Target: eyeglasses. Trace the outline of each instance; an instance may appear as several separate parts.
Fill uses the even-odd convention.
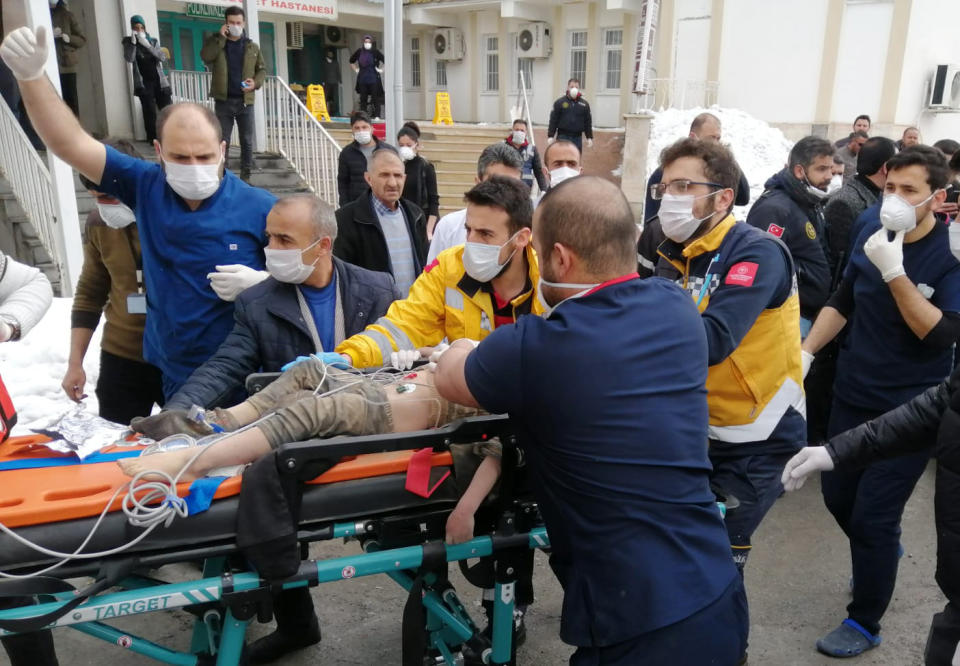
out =
[[[683,195],[688,193],[689,186],[694,185],[702,185],[714,188],[723,189],[726,187],[717,183],[707,182],[700,182],[683,179],[679,179],[666,183],[661,183],[650,186],[650,195],[653,200],[661,200],[665,191],[673,195]]]

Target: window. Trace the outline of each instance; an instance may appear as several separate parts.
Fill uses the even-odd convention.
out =
[[[516,85],[518,92],[521,88],[521,81],[520,74],[522,71],[523,77],[523,82],[529,95],[533,88],[533,58],[517,58],[517,78]]]
[[[587,31],[572,31],[570,34],[570,73],[568,78],[576,79],[581,83],[580,87],[583,88],[588,84],[585,78],[587,67]]]
[[[621,83],[621,73],[622,51],[623,33],[622,29],[608,29],[603,31],[603,58],[602,62],[603,72],[601,77],[604,89],[610,91],[619,91]]]
[[[499,41],[497,36],[488,36],[483,36],[483,40],[485,51],[485,85],[484,90],[488,92],[494,92],[499,90]]]
[[[445,89],[447,86],[447,68],[446,70],[447,61],[443,60],[437,60],[435,64],[435,87]]]
[[[417,37],[412,37],[410,41],[410,88],[421,88],[420,46],[420,39]]]

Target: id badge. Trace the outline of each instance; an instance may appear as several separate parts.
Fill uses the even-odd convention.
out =
[[[138,293],[139,294],[129,294],[127,297],[127,310],[128,314],[140,314],[145,315],[147,311],[146,295]]]

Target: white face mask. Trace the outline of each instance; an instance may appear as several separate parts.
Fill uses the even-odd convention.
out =
[[[512,133],[512,142],[516,145],[522,145],[526,139],[526,135],[525,131],[519,130],[514,130]]]
[[[228,31],[229,35],[235,38],[241,37],[243,33],[243,27],[238,25],[228,25]]]
[[[302,284],[313,272],[319,257],[310,265],[302,264],[302,254],[319,243],[319,238],[304,249],[280,249],[264,248],[266,268],[273,278],[281,282],[295,284]]]
[[[569,95],[572,99],[576,99],[579,93],[579,89],[576,87],[573,87],[569,88]]]
[[[675,242],[682,243],[689,239],[704,221],[709,219],[713,216],[713,212],[702,218],[694,218],[693,209],[695,199],[713,196],[721,190],[700,197],[696,197],[692,194],[676,195],[664,192],[658,214],[664,234]]]
[[[890,231],[897,232],[901,231],[908,232],[917,227],[916,208],[923,205],[933,197],[934,193],[916,205],[911,204],[897,194],[884,194],[880,215],[880,219],[882,226]]]
[[[565,283],[558,283],[545,280],[540,276],[537,286],[537,299],[544,311],[543,316],[548,319],[556,309],[563,303],[569,300],[580,298],[599,285],[599,283],[591,284]],[[552,306],[547,303],[543,294],[543,285],[554,288],[575,289],[579,289],[579,292],[565,298]]]
[[[106,225],[112,228],[117,229],[123,228],[135,222],[135,214],[129,207],[119,202],[112,204],[96,202],[96,206],[101,218]]]
[[[223,154],[215,164],[180,164],[164,160],[161,153],[161,158],[164,166],[166,181],[174,191],[186,200],[203,200],[213,195],[219,187],[221,179],[220,168],[223,161]]]
[[[355,131],[353,134],[354,139],[361,145],[366,145],[371,141],[372,135],[371,131]]]
[[[827,195],[830,195],[841,189],[843,182],[842,176],[838,174],[833,176],[827,189]]]
[[[480,282],[489,282],[500,275],[516,253],[517,247],[503,263],[499,263],[499,256],[501,249],[510,243],[520,232],[519,230],[500,246],[471,242],[466,242],[463,254],[463,263],[467,274],[472,278]]]
[[[410,160],[416,157],[416,153],[413,147],[407,146],[402,146],[398,148],[398,152],[401,159],[405,162]]]
[[[554,169],[549,172],[550,176],[550,183],[551,187],[555,187],[564,181],[579,176],[581,171],[565,166]]]
[[[368,42],[364,42],[363,47],[365,48],[364,49],[368,50],[372,49],[372,43]]]

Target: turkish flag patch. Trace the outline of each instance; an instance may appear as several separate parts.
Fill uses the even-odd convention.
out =
[[[784,228],[775,224],[771,223],[768,227],[767,232],[779,238],[781,238],[784,232]]]
[[[753,262],[740,262],[730,268],[725,279],[724,284],[742,286],[747,287],[752,285],[756,276],[758,268],[758,264]]]
[[[433,262],[432,262],[424,268],[423,272],[428,273],[431,271],[439,265],[439,261],[435,258]]]

